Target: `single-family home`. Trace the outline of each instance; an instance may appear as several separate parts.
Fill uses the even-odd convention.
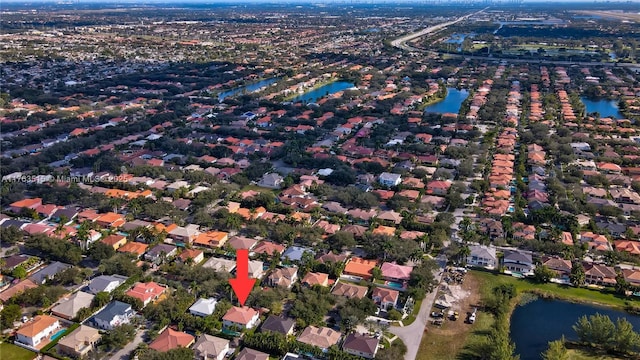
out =
[[[302,280],[301,283],[306,286],[311,287],[317,285],[321,286],[326,287],[329,285],[329,279],[328,274],[324,273],[314,272],[308,272]]]
[[[195,337],[191,335],[184,332],[174,330],[169,327],[164,330],[154,341],[149,344],[149,348],[161,352],[166,352],[170,350],[182,347],[183,348],[187,348],[191,346],[195,341]]]
[[[80,325],[79,327],[58,341],[57,348],[58,352],[62,354],[76,358],[82,358],[95,348],[96,344],[100,341],[101,337],[99,330],[93,328],[85,325]]]
[[[284,178],[283,177],[276,173],[268,173],[264,175],[263,175],[262,179],[258,182],[258,186],[263,187],[274,189],[278,189],[281,188],[284,182]]]
[[[245,347],[245,348],[240,351],[236,357],[235,360],[269,360],[269,354]]]
[[[295,324],[295,320],[290,318],[283,317],[272,315],[271,314],[264,322],[261,326],[260,331],[263,332],[274,332],[279,333],[285,335],[292,335],[294,330]]]
[[[532,272],[533,268],[533,262],[532,257],[530,253],[526,253],[522,251],[516,250],[504,250],[503,265],[505,269],[509,271],[518,273],[525,274]]]
[[[194,265],[201,263],[204,259],[204,253],[202,250],[192,249],[184,249],[177,257],[178,260],[185,264],[190,262],[193,266]]]
[[[226,339],[221,338],[206,334],[202,334],[198,339],[194,345],[193,349],[195,353],[195,358],[199,360],[223,360],[231,348],[229,348],[230,341]]]
[[[323,351],[327,351],[332,345],[337,345],[341,337],[341,333],[335,330],[325,327],[321,327],[309,326],[304,329],[302,333],[298,336],[297,340],[300,342],[317,347],[323,350]]]
[[[142,301],[144,307],[151,302],[156,300],[165,292],[167,288],[154,282],[150,282],[146,283],[138,282],[129,290],[125,294],[132,297],[136,298]]]
[[[389,172],[384,172],[379,175],[378,180],[379,183],[384,186],[392,187],[397,186],[401,183],[402,179],[400,174],[388,173]]]
[[[372,299],[382,310],[386,311],[390,309],[394,309],[396,307],[399,297],[399,291],[395,290],[388,289],[380,287],[375,287],[372,293]]]
[[[44,268],[40,270],[28,278],[36,284],[41,285],[45,283],[46,281],[51,280],[55,277],[55,275],[71,267],[71,265],[63,263],[57,261],[52,263]]]
[[[177,253],[177,247],[171,244],[162,243],[153,247],[146,252],[144,256],[145,260],[149,261],[156,264],[160,264],[167,259],[176,255]]]
[[[268,285],[274,287],[278,286],[287,288],[291,288],[298,278],[298,267],[288,267],[286,268],[281,268],[273,270],[269,275],[266,280]]]
[[[368,359],[374,359],[377,353],[379,345],[379,338],[373,337],[364,334],[352,333],[345,337],[342,347],[343,351],[353,355],[359,356]]]
[[[106,292],[110,293],[123,283],[129,278],[124,276],[118,275],[101,275],[93,279],[92,279],[88,286],[89,293],[96,294],[102,292]]]
[[[339,296],[343,296],[348,298],[352,298],[361,299],[365,297],[368,291],[367,286],[364,286],[347,283],[341,282],[337,282],[334,286],[331,292],[334,295]]]
[[[51,316],[45,315],[38,315],[32,320],[22,326],[16,333],[16,341],[32,348],[39,348],[39,345],[50,342],[49,341],[48,337],[56,332],[60,328],[60,324],[59,320]]]
[[[362,258],[356,257],[352,257],[347,263],[343,272],[344,274],[365,279],[367,280],[371,278],[373,269],[377,266],[377,260],[366,260]]]
[[[90,308],[92,302],[95,295],[87,293],[82,291],[78,291],[70,296],[65,298],[60,301],[58,305],[54,306],[51,310],[52,314],[67,320],[71,320],[76,317],[77,313],[83,308]]]
[[[237,307],[233,306],[235,307],[230,308],[223,317],[223,326],[228,329],[250,329],[256,326],[258,322],[259,318],[259,312],[249,307]]]
[[[118,301],[113,301],[106,306],[106,307],[93,317],[93,322],[99,329],[108,330],[113,330],[113,328],[124,324],[128,324],[135,313],[130,305],[126,303]]]
[[[236,261],[231,260],[222,258],[210,257],[202,266],[206,268],[211,268],[218,272],[232,272],[236,267]]]
[[[127,243],[127,239],[126,236],[117,234],[113,234],[106,237],[101,240],[100,241],[105,244],[113,247],[114,250],[118,250],[119,248],[123,246]]]
[[[189,309],[189,311],[192,315],[204,317],[211,315],[215,310],[217,302],[216,298],[199,298]]]
[[[616,281],[617,274],[613,268],[605,265],[589,263],[584,263],[585,278],[585,282],[589,284],[605,286],[615,286],[617,282]]]
[[[409,280],[411,272],[413,271],[413,266],[399,265],[395,263],[386,262],[381,265],[381,271],[383,279],[390,281],[398,282],[402,283]]]
[[[145,253],[147,251],[148,245],[143,243],[137,242],[129,242],[117,249],[117,252],[131,254],[138,258],[142,257]]]
[[[482,245],[471,245],[470,248],[470,254],[467,258],[466,261],[468,265],[475,266],[492,268],[496,268],[497,262],[496,250],[494,247],[490,247]]]

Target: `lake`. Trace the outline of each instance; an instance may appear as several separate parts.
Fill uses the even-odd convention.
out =
[[[312,103],[323,97],[351,88],[355,86],[353,83],[345,81],[336,81],[324,85],[320,87],[307,92],[296,97],[291,100],[294,102],[299,102]]]
[[[585,104],[587,114],[588,113],[598,112],[601,117],[623,118],[623,115],[619,111],[616,101],[612,100],[598,100],[596,101],[581,97],[581,101]]]
[[[566,339],[578,340],[572,327],[582,315],[590,316],[598,313],[609,316],[615,322],[617,318],[626,317],[628,321],[632,323],[635,331],[640,331],[640,316],[631,315],[624,312],[602,307],[583,304],[577,304],[563,301],[538,299],[522,306],[517,306],[512,315],[510,324],[511,338],[516,346],[516,353],[520,355],[520,360],[540,360],[540,354],[548,348],[548,342],[560,339],[564,335]]]
[[[223,92],[218,95],[218,99],[221,103],[226,97],[234,96],[238,94],[245,93],[250,93],[258,90],[264,87],[272,84],[276,82],[279,78],[272,78],[268,79],[265,79],[258,82],[239,87]]]
[[[469,95],[469,91],[464,89],[460,90],[453,88],[447,88],[447,96],[443,100],[436,103],[430,105],[425,108],[425,112],[432,113],[458,113],[460,109],[462,103]]]

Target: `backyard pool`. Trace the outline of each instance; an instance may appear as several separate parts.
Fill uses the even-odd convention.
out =
[[[65,328],[61,329],[51,336],[51,341],[54,341],[63,335],[67,329],[63,329]]]
[[[386,286],[401,290],[405,288],[404,287],[402,283],[394,282],[390,281],[386,281],[385,284]]]

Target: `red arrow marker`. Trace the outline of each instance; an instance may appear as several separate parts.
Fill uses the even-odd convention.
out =
[[[236,261],[236,279],[229,279],[229,282],[241,305],[243,307],[257,279],[248,278],[248,249],[238,249],[236,253],[237,256]]]

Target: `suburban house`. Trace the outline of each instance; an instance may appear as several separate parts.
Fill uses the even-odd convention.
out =
[[[378,338],[373,337],[362,334],[362,335],[355,333],[351,333],[343,340],[342,350],[350,354],[366,358],[367,359],[374,359],[378,350],[379,340]]]
[[[375,287],[372,293],[372,299],[382,310],[386,311],[392,309],[396,307],[399,296],[399,291],[379,287]]]
[[[288,288],[290,289],[297,280],[298,278],[298,268],[294,267],[290,267],[286,268],[281,268],[273,270],[267,278],[267,282],[270,286],[274,287],[278,286]]]
[[[282,187],[282,185],[284,182],[284,178],[278,174],[276,173],[269,173],[264,175],[260,181],[258,182],[258,186],[263,187],[274,189],[278,189]]]
[[[269,360],[269,354],[245,347],[245,348],[240,351],[236,357],[235,360]]]
[[[309,345],[315,346],[323,350],[323,351],[327,351],[331,346],[336,345],[339,341],[341,337],[341,332],[325,327],[308,326],[297,338],[298,341]]]
[[[144,283],[139,282],[134,285],[132,289],[128,290],[125,294],[132,297],[136,298],[142,301],[143,305],[145,306],[151,302],[156,300],[165,292],[167,288],[154,282]]]
[[[250,278],[261,279],[264,274],[264,265],[262,261],[252,260],[250,261],[249,262],[248,268],[249,276]]]
[[[129,242],[117,249],[117,252],[122,253],[126,253],[131,254],[138,258],[142,257],[145,253],[148,247],[148,245],[143,243],[137,242]]]
[[[127,243],[127,239],[126,236],[115,234],[113,234],[106,237],[101,240],[100,241],[105,244],[113,247],[114,250],[118,250],[119,248],[123,246]]]
[[[227,232],[217,231],[210,231],[198,234],[196,238],[193,241],[195,245],[211,248],[218,248],[222,247],[226,243],[229,238]]]
[[[106,306],[106,307],[93,317],[95,325],[99,328],[105,330],[111,330],[115,327],[124,324],[128,324],[135,313],[130,305],[119,301],[113,301]]]
[[[38,315],[31,321],[22,326],[16,333],[16,341],[22,344],[24,344],[32,348],[37,348],[44,343],[48,343],[48,337],[56,332],[60,327],[60,323],[58,319],[47,315]]]
[[[155,246],[147,251],[144,257],[146,260],[156,264],[160,264],[168,258],[175,256],[177,253],[177,247],[170,244],[166,244],[162,243]]]
[[[94,297],[94,295],[81,291],[75,293],[69,297],[61,300],[58,305],[54,306],[51,310],[52,314],[67,320],[71,320],[76,317],[79,310],[83,308],[90,308]]]
[[[192,265],[196,265],[200,263],[204,260],[204,253],[202,250],[192,249],[184,249],[177,257],[181,262],[186,264],[190,262],[191,262]]]
[[[563,279],[563,278],[568,280],[570,273],[571,273],[572,265],[571,261],[560,258],[554,257],[547,258],[543,258],[543,265],[557,273],[557,277]]]
[[[215,307],[218,301],[214,298],[209,298],[205,299],[200,297],[189,309],[189,311],[192,315],[204,317],[211,315],[215,311]]]
[[[250,329],[256,326],[258,322],[259,318],[259,313],[255,310],[251,308],[247,307],[237,307],[233,306],[235,307],[230,308],[227,312],[223,317],[223,324],[224,328],[229,329]]]
[[[613,268],[608,266],[604,265],[589,263],[584,263],[585,278],[585,282],[589,284],[605,286],[615,286],[617,282],[616,281],[617,274]]]
[[[381,271],[383,279],[390,281],[398,282],[402,283],[410,279],[410,275],[414,268],[410,266],[399,265],[395,263],[386,262],[381,265]]]
[[[301,281],[302,284],[306,286],[311,287],[317,285],[321,286],[326,287],[329,285],[329,279],[328,274],[322,273],[308,272],[305,276]]]
[[[260,329],[261,332],[274,332],[279,333],[285,335],[292,335],[294,330],[295,324],[295,320],[288,318],[272,315],[265,320]]]
[[[206,334],[202,334],[198,339],[192,348],[195,352],[195,358],[199,360],[223,360],[225,356],[229,351],[229,345],[230,341],[226,339],[221,338]]]
[[[195,337],[191,335],[184,332],[174,330],[169,327],[162,332],[154,341],[149,344],[149,348],[160,352],[164,352],[181,347],[186,348],[190,347],[195,341]]]
[[[497,262],[496,249],[493,247],[489,247],[482,245],[471,245],[470,248],[470,254],[466,260],[468,265],[492,268],[496,268]]]
[[[177,244],[192,244],[192,243],[200,233],[198,225],[190,224],[184,227],[179,226],[174,228],[168,233],[168,237],[173,240]]]
[[[371,278],[373,269],[377,266],[377,260],[367,260],[357,257],[352,257],[347,263],[343,272],[344,274],[353,276],[361,278],[367,280]]]
[[[402,179],[400,174],[388,173],[389,172],[384,172],[379,175],[378,181],[380,184],[388,187],[392,187],[397,186],[401,183]]]
[[[92,280],[88,286],[90,293],[95,294],[99,292],[106,292],[110,293],[127,280],[128,278],[124,276],[118,275],[100,275]]]
[[[53,279],[55,275],[71,267],[71,265],[63,263],[57,261],[52,263],[44,268],[40,270],[28,278],[36,284],[40,285],[44,284],[48,280]]]
[[[96,344],[100,341],[101,337],[99,330],[93,328],[85,325],[80,325],[78,328],[58,341],[57,347],[59,353],[78,358],[81,358],[87,355],[90,351],[94,349]]]
[[[506,270],[523,274],[531,273],[534,267],[532,258],[531,254],[527,253],[517,250],[504,250],[503,265]]]
[[[343,296],[349,298],[354,298],[361,299],[365,297],[368,291],[368,287],[366,286],[357,285],[341,282],[337,282],[333,288],[331,292],[334,295],[339,296]]]
[[[222,258],[210,257],[202,266],[206,268],[211,268],[218,272],[232,272],[236,267],[236,262],[232,260]]]

